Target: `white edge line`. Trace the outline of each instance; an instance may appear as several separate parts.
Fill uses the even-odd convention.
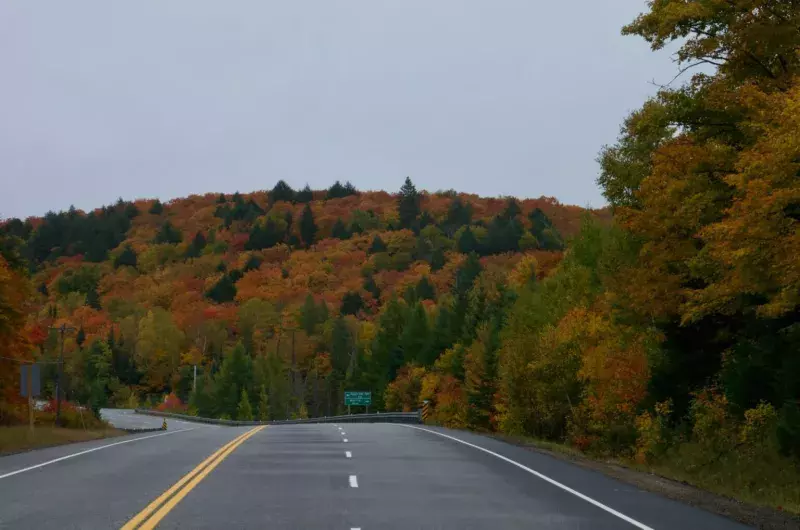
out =
[[[76,453],[71,454],[28,467],[0,475],[0,479],[2,479],[42,467],[65,460],[107,448],[137,441],[189,431],[196,429],[196,427],[183,429],[135,438],[121,441],[97,447]]]
[[[346,458],[352,458],[352,453],[349,451],[345,451],[345,454]]]
[[[576,496],[621,519],[643,530],[652,530],[654,529],[613,509],[547,476],[513,460],[497,453],[479,446],[439,432],[423,428],[405,424],[396,424],[399,426],[410,428],[426,432],[452,440],[484,452],[516,466],[557,487]]]
[[[349,482],[351,487],[354,488],[358,488],[358,484],[357,477],[356,475],[350,475],[349,478]]]

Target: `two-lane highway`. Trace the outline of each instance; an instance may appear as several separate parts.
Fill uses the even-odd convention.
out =
[[[658,496],[557,459],[473,434],[434,428],[389,424],[327,424],[272,426],[251,429],[191,424],[160,433],[55,448],[0,458],[0,528],[166,528],[375,529],[379,528],[494,529],[665,529],[669,528],[723,530],[745,528],[734,522]],[[33,465],[121,441],[126,442],[30,469]]]

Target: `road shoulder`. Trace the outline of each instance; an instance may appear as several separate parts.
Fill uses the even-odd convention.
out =
[[[618,462],[593,459],[585,455],[570,451],[558,451],[539,446],[533,440],[494,434],[484,434],[485,436],[564,461],[568,462],[583,468],[593,470],[646,491],[658,494],[665,497],[736,521],[746,525],[765,530],[773,530],[800,529],[800,516],[796,516],[767,507],[749,504],[704,490],[691,485],[651,473],[641,471],[627,467]]]

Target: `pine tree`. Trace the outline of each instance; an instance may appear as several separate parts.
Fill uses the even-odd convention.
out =
[[[405,364],[418,362],[422,362],[429,357],[426,351],[429,346],[430,338],[430,329],[426,312],[421,303],[417,302],[410,308],[408,319],[400,338],[400,347],[403,352],[403,359]]]
[[[358,292],[350,291],[344,295],[341,303],[340,312],[343,315],[357,315],[359,311],[363,308],[363,300]]]
[[[307,203],[303,210],[300,222],[300,232],[303,242],[307,248],[313,244],[317,231],[317,226],[314,220],[313,213],[309,204]]]
[[[423,276],[417,284],[415,290],[416,298],[421,301],[424,300],[435,300],[435,291],[433,286],[429,281],[427,276]]]
[[[307,183],[306,186],[296,194],[296,201],[300,203],[310,203],[313,199],[313,193],[311,189]]]
[[[333,369],[342,375],[346,374],[349,366],[352,352],[352,337],[346,321],[342,316],[334,320],[331,332],[330,346],[331,360]]]
[[[77,344],[79,348],[81,348],[85,342],[86,337],[84,329],[82,325],[79,328],[76,338],[76,344]]]
[[[457,243],[457,247],[459,252],[467,254],[477,252],[478,248],[478,242],[474,234],[469,226],[467,226],[462,233],[458,239]]]
[[[400,227],[410,229],[415,227],[417,218],[420,212],[420,196],[410,179],[407,177],[403,186],[401,187],[398,199],[398,212]]]
[[[187,248],[185,255],[185,257],[195,258],[200,256],[207,243],[205,236],[201,232],[197,232],[195,236],[190,244]]]
[[[179,244],[182,240],[182,236],[179,230],[174,227],[168,219],[161,227],[157,233],[155,239],[155,243],[162,244]]]
[[[269,401],[268,396],[265,385],[261,385],[260,389],[258,407],[258,417],[259,421],[268,421],[270,418],[269,405]]]
[[[436,224],[436,221],[426,209],[419,217],[417,229],[420,230],[424,229],[427,226]]]
[[[269,194],[269,198],[271,202],[285,201],[286,202],[295,202],[296,192],[283,180],[279,180]]]
[[[435,248],[432,254],[430,263],[431,267],[431,271],[437,271],[442,269],[446,263],[446,257],[442,248]]]
[[[216,284],[209,289],[206,293],[206,297],[211,299],[220,304],[233,301],[235,298],[237,291],[235,284],[230,275],[225,274],[218,280]]]
[[[161,215],[163,212],[163,206],[160,200],[156,199],[156,200],[152,205],[149,210],[149,213],[155,215]]]
[[[260,266],[263,260],[258,256],[253,254],[249,256],[248,260],[246,262],[243,270],[246,272],[253,270],[257,270]]]
[[[387,248],[386,244],[383,241],[378,235],[375,235],[368,251],[369,254],[373,254],[382,252],[386,252]]]
[[[374,300],[380,300],[381,291],[375,281],[373,276],[369,275],[364,281],[362,285],[363,289],[371,294]]]
[[[86,293],[86,304],[90,307],[98,310],[102,309],[100,302],[100,298],[97,292],[96,288],[90,288]]]
[[[122,266],[129,266],[135,268],[137,267],[137,255],[129,243],[124,248],[122,252],[118,255],[114,261],[114,267],[118,268]]]
[[[308,335],[313,335],[315,331],[316,327],[319,322],[317,317],[318,313],[316,304],[312,295],[308,293],[303,305],[300,310],[299,319],[299,324]]]
[[[332,228],[331,236],[338,239],[343,240],[349,239],[351,236],[342,220],[338,218]]]
[[[246,389],[242,389],[241,393],[241,397],[237,407],[237,412],[236,416],[237,420],[242,421],[252,421],[253,417],[252,407],[250,403],[248,395]]]
[[[469,225],[471,222],[472,214],[471,207],[464,204],[459,197],[457,196],[451,201],[446,218],[443,224],[443,230],[448,236],[452,237],[459,228],[465,225]]]

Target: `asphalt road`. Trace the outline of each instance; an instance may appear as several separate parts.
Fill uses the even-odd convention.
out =
[[[102,418],[106,420],[114,426],[123,429],[147,429],[160,428],[162,424],[163,419],[158,417],[141,414],[136,414],[133,409],[101,409],[100,412]],[[170,419],[167,424],[176,428],[196,427],[198,425],[178,420]]]
[[[251,429],[188,424],[175,425],[164,433],[149,433],[95,442],[69,445],[0,458],[0,528],[33,528],[38,529],[157,528],[386,529],[430,528],[435,529],[692,529],[725,530],[745,527],[715,515],[645,492],[607,477],[554,458],[470,433],[392,424],[290,425]],[[37,465],[84,451],[88,452],[31,469]]]

